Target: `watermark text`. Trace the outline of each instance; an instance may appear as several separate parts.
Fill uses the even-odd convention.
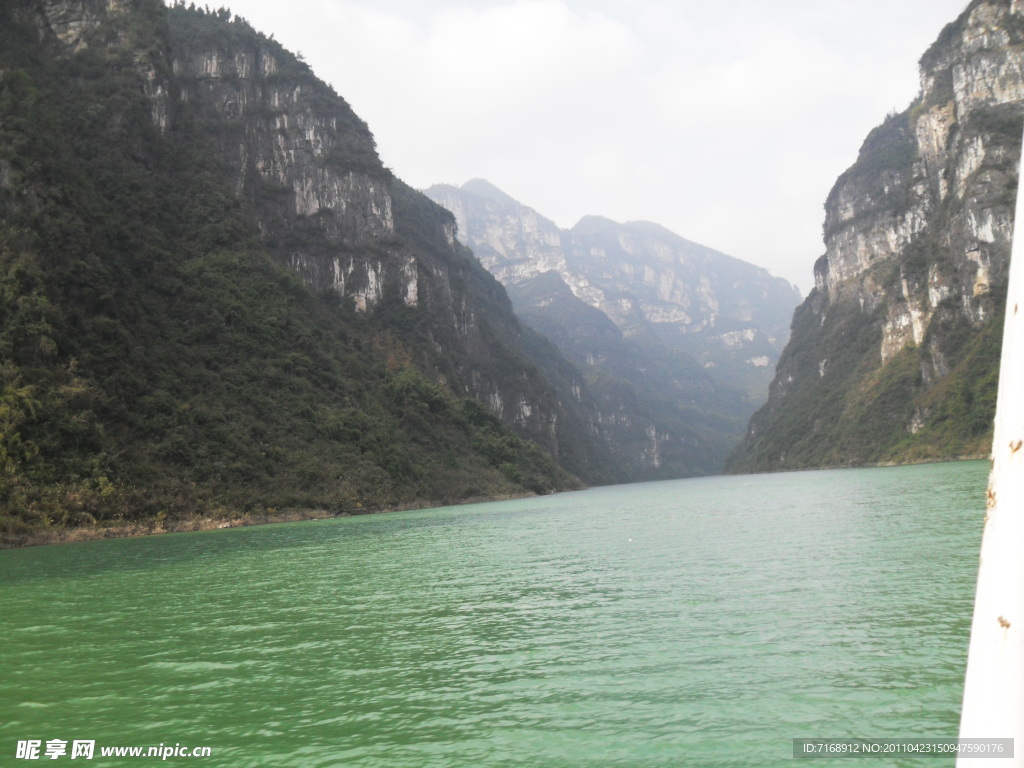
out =
[[[73,760],[78,759],[91,760],[97,755],[104,757],[146,757],[166,760],[173,757],[178,758],[210,757],[213,750],[209,747],[191,747],[177,743],[172,745],[162,743],[157,746],[97,746],[95,740],[30,739],[17,741],[15,758],[24,760],[55,759],[65,758]]]

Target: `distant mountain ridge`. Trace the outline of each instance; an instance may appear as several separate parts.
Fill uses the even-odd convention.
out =
[[[775,362],[787,338],[789,317],[800,296],[795,288],[767,271],[691,242],[652,222],[617,223],[599,216],[587,216],[570,230],[562,231],[556,224],[484,180],[476,179],[461,186],[435,185],[424,193],[453,212],[460,237],[508,290],[518,316],[554,341],[564,355],[584,372],[599,403],[612,450],[642,478],[718,471],[749,416],[763,399]]]
[[[824,254],[814,266],[815,287],[793,316],[793,335],[781,357],[767,403],[752,417],[747,434],[729,463],[733,471],[772,470],[986,456],[990,447],[1024,114],[1024,6],[1012,0],[974,0],[955,21],[947,25],[920,61],[921,93],[905,111],[891,115],[867,136],[856,162],[837,181],[825,203]]]

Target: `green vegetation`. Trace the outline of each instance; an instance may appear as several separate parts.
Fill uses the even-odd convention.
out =
[[[890,453],[911,460],[937,459],[958,455],[985,455],[990,450],[996,401],[1005,303],[1006,285],[994,287],[992,300],[985,305],[991,320],[979,328],[974,326],[954,307],[941,308],[929,329],[924,348],[937,350],[952,365],[950,373],[918,399],[919,407],[928,417],[924,428],[917,434],[895,445]]]
[[[792,339],[778,366],[786,388],[755,415],[747,438],[730,459],[728,471],[757,471],[947,459],[962,456],[984,455],[989,449],[995,403],[1002,325],[998,320],[976,325],[967,320],[951,300],[939,307],[921,346],[907,346],[882,364],[878,353],[886,310],[884,302],[870,315],[851,302],[831,304],[822,325],[812,308],[813,294],[797,311]],[[983,303],[987,317],[1001,318],[1006,286],[993,286],[992,296]],[[949,372],[936,382],[927,382],[921,372],[935,368],[937,359]]]
[[[73,55],[59,55],[38,45],[37,29],[6,4],[0,10],[0,537],[9,543],[47,526],[100,526],[138,520],[174,519],[288,508],[323,508],[336,513],[573,487],[578,482],[541,450],[511,432],[478,405],[433,382],[433,369],[417,364],[400,327],[423,327],[433,321],[387,295],[375,315],[358,314],[335,298],[313,295],[267,250],[250,203],[239,199],[208,116],[170,99],[171,118],[163,135],[154,124],[138,75],[140,50],[160,69],[158,51],[169,33],[160,3],[146,2],[96,33],[130,44],[92,45]],[[241,23],[179,7],[171,12],[175,25],[209,26],[246,32]]]

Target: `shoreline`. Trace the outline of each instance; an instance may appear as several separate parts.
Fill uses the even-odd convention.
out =
[[[376,508],[369,508],[351,512],[333,512],[323,509],[294,509],[268,513],[244,513],[221,518],[202,516],[184,520],[166,521],[149,520],[112,525],[70,528],[44,528],[17,534],[0,534],[0,550],[5,550],[110,539],[127,538],[255,526],[382,514],[396,512],[536,497],[536,492],[470,498],[454,501],[421,501]]]
[[[336,513],[323,509],[293,509],[269,513],[244,513],[221,518],[202,516],[185,520],[167,521],[148,520],[112,525],[72,528],[44,528],[17,534],[0,534],[0,550],[16,549],[108,539],[137,537],[200,531],[380,514],[396,512],[536,497],[536,493],[527,493],[477,497],[453,501],[420,501],[383,507]],[[990,459],[990,454],[984,454],[901,462],[891,462],[739,472],[724,472],[703,477],[733,477],[745,474],[769,474],[840,469],[880,468]],[[564,489],[552,493],[560,493],[575,489]]]
[[[984,460],[991,461],[991,451],[985,453],[960,455],[959,456],[902,461],[891,461],[857,464],[840,464],[806,467],[791,467],[775,469],[732,471],[724,471],[721,476],[757,475],[764,474],[779,474],[793,472],[805,472],[850,469],[884,468],[913,466],[966,461],[979,461]]]

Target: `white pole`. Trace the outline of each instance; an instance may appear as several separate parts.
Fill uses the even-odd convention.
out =
[[[957,768],[994,768],[1005,765],[1024,766],[1024,188],[1024,171],[1019,178],[1000,371],[992,457],[978,579],[968,657],[960,731],[960,738],[1014,738],[1014,757],[1012,761],[964,757],[957,759]]]

